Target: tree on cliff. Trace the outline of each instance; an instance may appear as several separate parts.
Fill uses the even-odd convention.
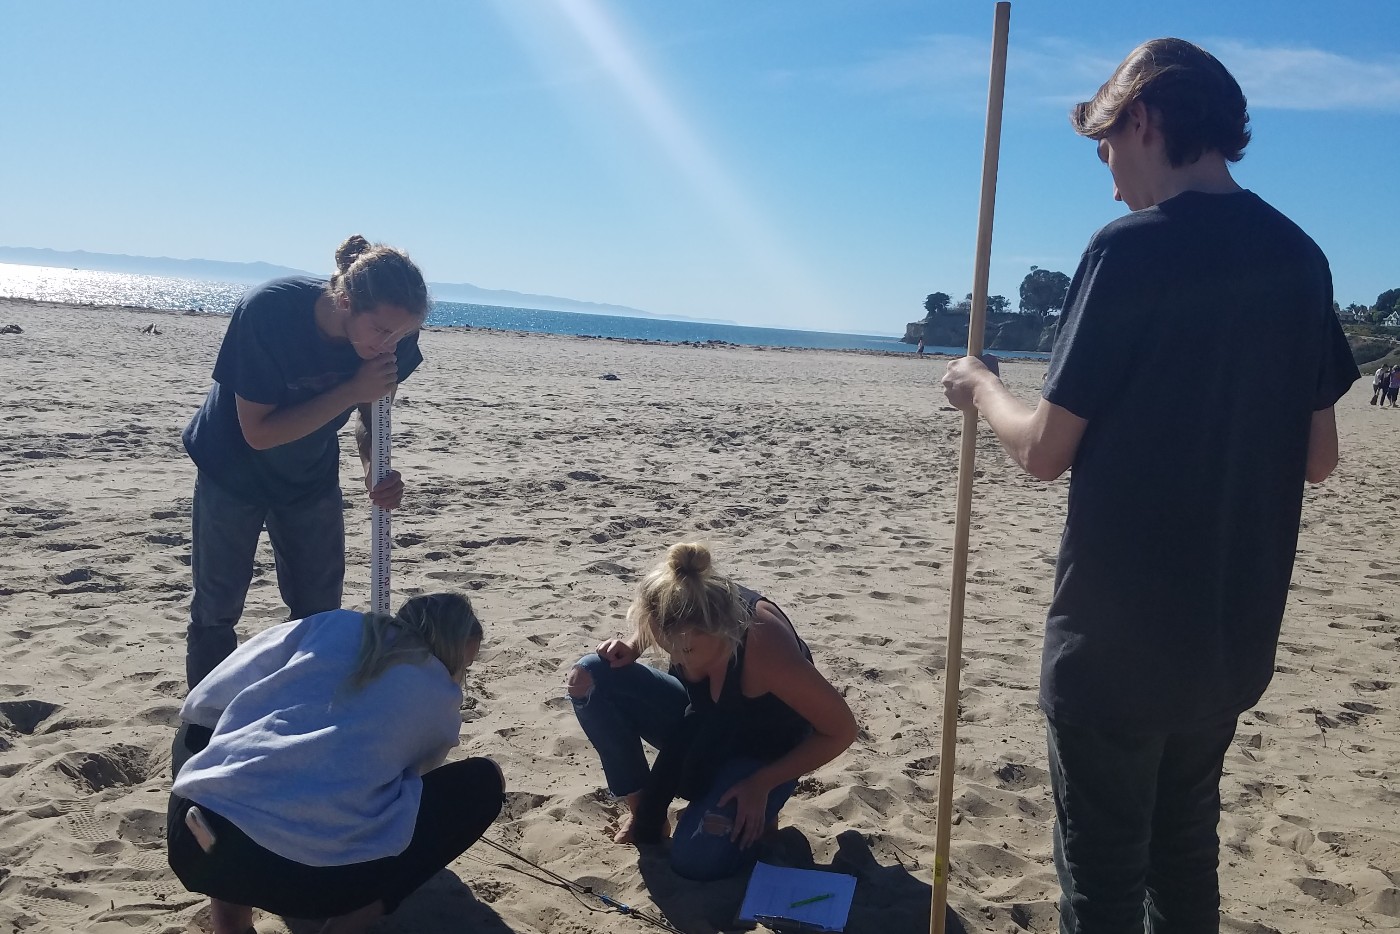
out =
[[[1378,322],[1388,316],[1395,311],[1400,310],[1400,288],[1387,290],[1379,295],[1372,309],[1373,319]]]
[[[1007,311],[1010,302],[1004,296],[992,295],[986,299],[986,310],[989,315]],[[946,310],[953,314],[962,315],[967,315],[971,313],[973,293],[967,293],[964,298]]]
[[[1069,277],[1062,272],[1047,270],[1032,265],[1030,273],[1023,279],[1020,288],[1020,309],[1022,313],[1033,314],[1042,319],[1062,310],[1070,281]]]
[[[927,296],[924,303],[924,307],[926,311],[925,321],[947,312],[951,298],[947,293],[935,292]]]

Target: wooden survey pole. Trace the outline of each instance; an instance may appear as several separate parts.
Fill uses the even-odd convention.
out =
[[[936,822],[936,846],[930,924],[930,934],[945,934],[954,774],[955,776],[962,638],[978,416],[974,410],[963,414],[961,445],[956,502],[955,534],[945,670],[945,684]],[[968,355],[980,357],[983,348],[997,174],[1000,143],[1010,9],[1010,2],[997,2],[995,12],[972,301],[968,338]]]

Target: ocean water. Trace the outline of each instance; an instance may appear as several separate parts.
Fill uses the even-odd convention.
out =
[[[664,319],[587,314],[437,301],[426,322],[432,326],[467,326],[539,333],[637,339],[673,343],[715,341],[754,346],[837,349],[914,353],[915,346],[899,342],[899,337],[751,327]],[[0,263],[0,296],[79,304],[105,304],[166,309],[193,309],[230,314],[248,287],[244,284],[88,270]],[[929,346],[927,353],[961,354],[965,348]]]

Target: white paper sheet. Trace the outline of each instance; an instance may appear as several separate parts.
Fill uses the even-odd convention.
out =
[[[742,922],[755,922],[767,917],[782,919],[816,930],[825,931],[843,931],[848,918],[857,881],[853,876],[830,872],[779,867],[759,862],[754,867],[738,917]]]

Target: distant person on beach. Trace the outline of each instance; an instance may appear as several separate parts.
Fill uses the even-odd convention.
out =
[[[580,724],[599,755],[610,792],[625,799],[630,814],[613,839],[619,843],[656,843],[668,835],[667,807],[675,796],[690,800],[671,838],[670,862],[678,875],[697,880],[718,879],[738,872],[755,859],[754,845],[775,821],[801,776],[834,759],[853,742],[858,727],[842,696],[812,664],[810,651],[778,605],[714,571],[706,545],[685,543],[671,546],[665,559],[644,578],[627,615],[635,630],[631,637],[606,640],[571,669],[567,689]],[[653,645],[669,654],[669,673],[638,662],[640,654]],[[658,748],[655,763],[649,768],[642,743]]]
[[[181,709],[182,720],[205,729],[206,743],[178,767],[168,814],[167,840],[169,865],[188,890],[211,896],[214,934],[244,934],[252,929],[252,907],[294,918],[326,918],[321,934],[362,932],[477,841],[501,810],[505,782],[499,769],[490,759],[473,758],[442,764],[459,740],[463,680],[480,647],[484,632],[466,597],[447,593],[410,598],[394,617],[337,610],[271,627],[244,643],[193,689]]]
[[[1134,49],[1092,99],[1073,109],[1075,131],[1095,141],[1113,179],[1115,197],[1132,211],[1093,235],[1069,288],[1041,400],[1029,410],[980,361],[968,356],[951,364],[943,384],[953,405],[983,415],[1013,459],[1038,479],[1053,480],[1071,468],[1068,517],[1061,544],[1042,657],[1040,704],[1047,718],[1050,777],[1056,812],[1054,855],[1061,886],[1061,932],[1171,932],[1216,932],[1219,924],[1218,851],[1219,781],[1238,715],[1254,706],[1269,684],[1294,560],[1305,482],[1321,483],[1339,461],[1334,404],[1359,376],[1335,313],[1329,263],[1314,242],[1288,219],[1233,180],[1228,164],[1239,160],[1250,137],[1245,99],[1233,76],[1210,54],[1181,39],[1156,39]],[[1241,357],[1238,334],[1263,342]],[[1253,405],[1261,385],[1271,386],[1270,405]],[[1164,392],[1162,373],[1178,373]]]
[[[1377,368],[1373,375],[1373,394],[1370,401],[1370,405],[1377,405],[1383,403],[1388,385],[1389,372],[1388,367],[1382,366]]]
[[[920,339],[917,345],[916,352],[918,356],[923,356],[925,352],[925,343],[923,339]]]
[[[1390,403],[1392,408],[1397,407],[1397,398],[1400,397],[1400,366],[1392,366],[1388,376],[1388,388],[1386,397]]]
[[[330,278],[292,277],[274,280],[250,290],[233,312],[213,370],[213,386],[183,434],[184,445],[198,468],[193,504],[191,569],[193,588],[186,661],[188,684],[193,687],[237,646],[236,625],[243,610],[260,533],[265,525],[274,551],[279,590],[292,618],[302,618],[341,606],[344,571],[344,519],[339,474],[338,431],[359,408],[358,447],[369,486],[372,403],[394,391],[422,362],[416,337],[428,311],[428,294],[421,272],[404,252],[354,235],[336,250],[336,274]],[[368,493],[371,503],[391,510],[400,504],[404,487],[398,472],[392,471]]]

